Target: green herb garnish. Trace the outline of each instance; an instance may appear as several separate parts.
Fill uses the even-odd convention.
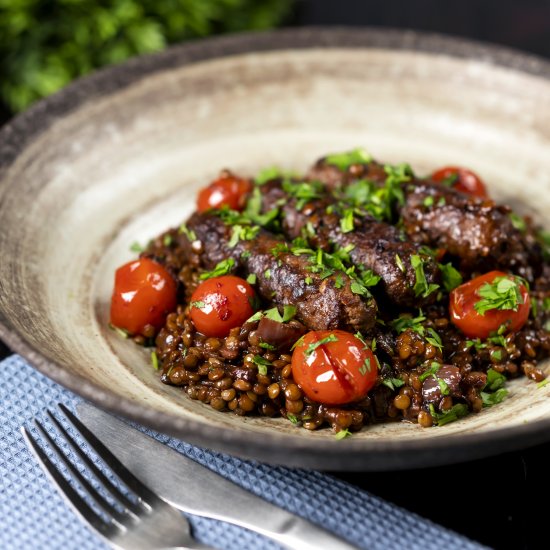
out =
[[[396,254],[395,256],[395,260],[397,265],[400,270],[404,273],[406,272],[406,268],[403,262],[403,261],[399,255],[400,254]]]
[[[433,283],[428,285],[424,270],[424,266],[425,260],[418,255],[412,255],[410,258],[411,264],[415,272],[416,282],[414,286],[414,291],[416,296],[426,298],[435,291],[439,289],[439,285]]]
[[[200,309],[204,308],[206,304],[205,303],[204,301],[194,301],[190,303],[190,306],[193,307]]]
[[[137,253],[140,253],[144,251],[144,248],[139,242],[135,241],[130,246],[130,251]]]
[[[393,391],[394,391],[398,388],[402,387],[405,384],[404,381],[399,378],[395,378],[392,377],[388,378],[383,378],[382,383]]]
[[[268,374],[267,373],[267,367],[272,365],[272,363],[268,361],[259,355],[255,355],[253,359],[253,363],[257,365],[259,374],[264,375]]]
[[[514,276],[501,276],[496,278],[490,283],[486,283],[476,291],[481,299],[475,303],[474,308],[480,315],[484,315],[487,311],[496,310],[505,310],[518,311],[519,305],[524,304],[520,286],[526,283],[520,277]]]
[[[492,393],[483,392],[479,392],[483,402],[483,407],[488,407],[497,404],[501,402],[506,398],[509,393],[507,389],[501,388]]]
[[[257,278],[256,274],[252,273],[248,275],[246,280],[250,285],[256,284],[257,280]]]
[[[349,208],[344,210],[344,212],[340,220],[340,227],[342,232],[345,233],[352,232],[354,229],[354,208]]]
[[[335,166],[341,170],[345,171],[351,166],[355,164],[367,164],[372,161],[372,157],[362,148],[358,148],[351,151],[340,153],[329,154],[325,158],[325,162],[330,165]]]
[[[341,429],[340,431],[335,434],[335,439],[340,440],[344,439],[351,436],[353,434],[347,429]]]
[[[484,390],[488,390],[494,392],[499,389],[504,385],[506,381],[506,377],[490,367],[487,372],[487,381],[484,387]]]
[[[431,366],[418,377],[419,381],[423,382],[423,381],[427,379],[428,377],[433,376],[435,377],[435,375],[441,367],[442,366],[440,363],[436,362],[432,362]]]
[[[309,357],[311,355],[315,352],[317,348],[328,343],[333,342],[338,342],[338,338],[333,334],[331,334],[326,337],[319,340],[310,344],[305,352],[305,355]]]
[[[235,264],[235,260],[232,258],[228,258],[218,263],[212,271],[202,273],[199,277],[200,280],[206,280],[215,277],[226,275],[231,272]]]
[[[443,285],[446,291],[450,292],[462,284],[463,278],[459,271],[450,263],[445,264],[438,264],[442,275]]]
[[[157,355],[155,351],[153,350],[151,353],[151,362],[154,369],[155,370],[159,370],[159,363]]]
[[[441,413],[437,413],[433,405],[434,404],[430,404],[430,413],[435,422],[438,426],[442,426],[455,421],[462,417],[466,416],[468,413],[468,409],[467,405],[463,404],[456,404],[449,410]]]
[[[183,225],[182,223],[177,231],[181,234],[185,234],[189,241],[193,241],[197,240],[197,238],[196,233],[192,230],[188,229],[188,228],[184,222]]]

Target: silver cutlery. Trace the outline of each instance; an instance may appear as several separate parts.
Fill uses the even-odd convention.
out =
[[[125,422],[83,401],[77,408],[79,417],[103,442],[119,460],[158,494],[184,512],[223,521],[246,528],[272,539],[287,548],[298,550],[352,550],[356,547],[316,525],[264,500],[182,454],[148,436]],[[159,465],[162,465],[162,475],[159,475]]]
[[[35,424],[42,437],[63,463],[70,475],[96,504],[97,509],[90,505],[68,481],[31,433],[23,427],[22,433],[26,441],[42,468],[54,483],[63,497],[83,520],[113,547],[132,550],[163,548],[174,548],[214,550],[194,540],[191,534],[190,524],[182,513],[162,499],[146,486],[118,461],[114,455],[61,404],[60,407],[98,457],[119,477],[136,498],[131,498],[107,477],[82,450],[79,445],[51,412],[46,412],[58,431],[94,477],[109,494],[110,498],[106,498],[78,469],[49,434],[41,423],[35,419]]]

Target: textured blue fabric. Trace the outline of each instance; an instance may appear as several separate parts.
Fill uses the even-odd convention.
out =
[[[255,493],[278,505],[321,525],[362,548],[391,550],[408,549],[438,550],[442,548],[465,549],[481,548],[477,544],[346,483],[319,472],[273,467],[204,450],[173,438],[145,430],[156,438]],[[0,363],[0,406],[2,410],[0,426],[0,548],[6,550],[37,549],[93,549],[106,548],[103,542],[76,517],[44,475],[25,445],[20,432],[20,425],[30,426],[31,419],[37,415],[43,419],[45,409],[61,401],[73,410],[80,398],[35,371],[18,356],[13,356]],[[231,548],[273,550],[279,546],[249,531],[220,522],[191,516],[193,531],[198,540],[218,548]]]

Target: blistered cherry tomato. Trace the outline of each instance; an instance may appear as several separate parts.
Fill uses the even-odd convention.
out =
[[[295,382],[299,385],[307,396],[314,401],[330,405],[339,405],[357,401],[364,397],[374,385],[377,375],[377,361],[371,350],[358,338],[351,333],[340,330],[311,331],[305,335],[296,347],[292,356],[292,371]]]
[[[190,312],[191,318],[197,330],[207,336],[214,337],[226,337],[231,329],[242,325],[254,312],[252,305],[255,296],[254,289],[242,278],[230,275],[226,275],[209,279],[201,283],[196,289],[191,298],[191,307]]]
[[[164,267],[154,261],[146,258],[130,262],[118,268],[115,274],[115,283],[111,301],[110,318],[111,325],[128,331],[131,335],[143,334],[145,327],[149,324],[157,330],[163,326],[168,313],[176,309],[177,301],[177,283]]]
[[[514,332],[522,328],[528,319],[530,311],[530,298],[528,290],[520,279],[500,271],[493,271],[484,275],[477,277],[453,290],[450,295],[450,320],[469,338],[487,339],[493,332],[497,332],[502,325],[506,325],[508,330]],[[484,299],[479,293],[480,289],[487,284],[497,284],[496,278],[505,278],[516,282],[521,298],[513,309],[490,309],[482,313],[475,310],[475,305]]]
[[[234,210],[240,211],[244,208],[247,198],[252,186],[249,180],[239,178],[229,173],[224,173],[216,180],[199,192],[197,203],[198,212],[202,212],[211,209],[218,209],[225,205]]]
[[[489,196],[485,185],[481,178],[471,170],[465,168],[448,166],[440,169],[434,172],[431,177],[434,181],[438,182],[449,181],[452,177],[456,178],[451,186],[458,191],[478,197],[483,198],[488,198]]]

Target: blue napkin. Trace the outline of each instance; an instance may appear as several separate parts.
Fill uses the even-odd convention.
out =
[[[325,527],[361,548],[392,550],[410,549],[437,550],[442,548],[465,549],[482,548],[478,544],[344,482],[319,472],[274,467],[205,450],[149,430],[144,430],[157,439],[275,504]],[[0,362],[0,548],[5,550],[38,549],[92,549],[107,548],[100,538],[83,524],[65,503],[46,477],[26,447],[19,428],[60,401],[73,410],[80,398],[37,372],[17,355]],[[236,548],[260,550],[275,550],[278,545],[247,530],[217,521],[190,516],[194,534],[199,541],[217,548]]]

